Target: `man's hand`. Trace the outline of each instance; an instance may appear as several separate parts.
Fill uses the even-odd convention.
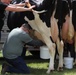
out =
[[[31,6],[27,9],[30,11],[32,11],[33,8],[35,8],[35,5]]]

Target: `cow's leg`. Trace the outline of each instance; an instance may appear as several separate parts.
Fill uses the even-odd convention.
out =
[[[50,59],[49,66],[47,72],[48,73],[52,72],[53,70],[54,72],[54,62],[55,54],[55,50],[49,50],[50,54]],[[50,46],[50,48],[51,48],[51,47]]]
[[[50,54],[50,59],[49,66],[47,72],[48,73],[49,73],[53,71],[54,71],[54,60],[55,54],[55,50],[49,50]],[[51,48],[51,47],[50,46],[50,48]]]
[[[47,72],[48,74],[53,71],[54,71],[54,60],[55,54],[55,50],[53,51],[54,50],[51,51],[50,49],[50,59],[49,66]]]
[[[60,71],[58,70],[62,71],[63,69],[63,48],[64,44],[62,40],[61,42],[58,37],[56,44],[57,44],[57,48],[59,55],[59,62],[57,70]]]
[[[44,34],[42,34],[42,36],[44,40],[44,41],[49,49],[50,54],[50,58],[49,67],[47,73],[51,73],[49,72],[54,70],[54,63],[55,51],[55,43],[52,42],[50,38],[51,37],[48,37]]]
[[[33,29],[37,30],[41,35],[46,45],[47,45],[48,48],[49,48],[49,52],[50,52],[50,63],[49,63],[49,67],[47,73],[50,73],[50,71],[54,70],[55,43],[53,43],[52,39],[51,39],[52,37],[51,37],[51,29],[49,27],[46,26],[46,23],[42,21],[42,20],[39,18],[39,15],[37,13],[33,12],[34,15],[35,15],[35,19],[30,21],[27,17],[25,17],[25,20],[28,21],[30,25]],[[51,37],[51,38],[50,38]]]
[[[50,54],[50,58],[49,67],[47,73],[51,73],[49,72],[54,70],[54,63],[55,51],[55,44],[53,43],[52,42],[49,36],[48,38],[44,33],[43,35],[39,34],[36,30],[34,33],[34,37],[35,35],[36,37],[44,42],[46,42],[44,43],[48,46]]]
[[[54,42],[56,42],[58,37],[59,32],[58,27],[57,21],[52,15],[51,20],[51,35]]]
[[[50,38],[51,37],[47,37],[45,34],[41,34],[43,35],[39,35],[42,36],[43,40],[44,38],[43,43],[44,41],[47,46],[48,46],[50,54],[50,58],[49,67],[47,73],[51,73],[49,72],[54,70],[54,63],[55,51],[55,44],[53,43],[52,42]],[[35,31],[35,36],[40,33],[36,32]],[[38,36],[37,38],[41,40],[41,37]]]

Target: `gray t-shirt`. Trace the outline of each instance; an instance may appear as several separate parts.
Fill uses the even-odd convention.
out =
[[[16,28],[14,29],[10,32],[6,41],[3,48],[3,56],[6,58],[11,59],[18,58],[16,57],[21,56],[22,50],[23,50],[24,42],[27,43],[33,40],[28,34],[29,33],[27,33],[21,29],[20,28]]]

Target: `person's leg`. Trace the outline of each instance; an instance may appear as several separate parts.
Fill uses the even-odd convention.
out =
[[[5,71],[11,73],[16,73],[29,74],[30,72],[25,62],[22,57],[18,57],[18,58],[12,60],[6,59],[7,62],[13,66],[8,66],[7,70]]]

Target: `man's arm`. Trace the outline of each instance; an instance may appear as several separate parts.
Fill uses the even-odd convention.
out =
[[[41,46],[45,44],[41,41],[39,40],[33,40],[30,42],[26,43],[27,45],[34,46]]]
[[[5,9],[5,10],[10,11],[20,12],[23,11],[30,11],[36,6],[34,5],[29,8],[25,8],[25,7],[18,6],[12,4],[8,5]]]

